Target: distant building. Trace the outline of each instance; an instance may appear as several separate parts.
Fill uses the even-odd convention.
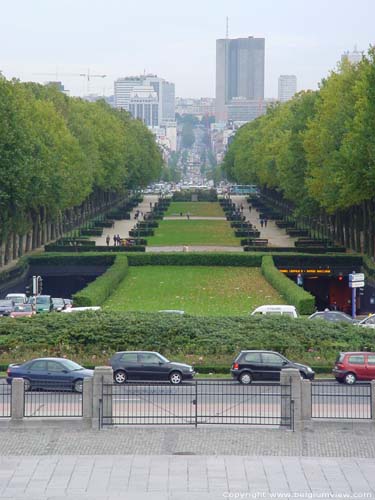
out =
[[[45,83],[45,86],[48,86],[53,87],[65,94],[68,95],[69,95],[70,91],[66,89],[61,81],[49,81]]]
[[[285,102],[293,98],[297,91],[297,77],[294,75],[280,75],[278,81],[278,100],[281,102]]]
[[[227,39],[229,38],[216,40],[216,122],[225,121],[227,118],[227,105],[235,98],[242,98],[248,100],[253,100],[264,99],[264,77],[265,55],[265,39],[261,38],[247,37],[249,38]]]
[[[239,98],[233,98],[227,106],[227,117],[228,121],[245,123],[253,120],[266,113],[267,107],[275,103],[275,99],[262,99],[254,100]]]
[[[143,79],[137,75],[133,77],[126,77],[115,80],[114,85],[114,95],[115,107],[122,109],[129,110],[129,106],[130,96],[131,92],[135,86],[143,85]]]
[[[156,94],[158,105],[158,123],[154,126],[159,126],[165,123],[175,122],[175,87],[174,83],[169,82],[162,78],[160,78],[156,75],[149,74],[140,76],[120,78],[116,80],[114,85],[115,107],[130,111],[130,101],[133,90],[141,86],[146,87],[151,87]]]
[[[215,98],[202,98],[198,99],[186,98],[182,98],[176,97],[176,113],[183,115],[189,114],[196,116],[200,118],[206,116],[215,116]]]
[[[355,46],[353,51],[349,52],[351,51],[344,52],[344,53],[341,57],[341,61],[342,61],[346,60],[353,64],[357,64],[358,63],[362,60],[363,54],[363,53],[357,50],[356,46]]]
[[[157,93],[154,91],[153,87],[145,85],[134,86],[130,93],[129,104],[129,110],[133,117],[141,120],[149,127],[159,127],[159,105]]]

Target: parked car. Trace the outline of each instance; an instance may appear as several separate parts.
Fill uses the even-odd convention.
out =
[[[333,371],[333,374],[338,382],[351,385],[358,381],[367,381],[375,379],[375,353],[371,352],[342,352],[337,357]]]
[[[61,298],[52,298],[52,303],[53,311],[57,312],[61,312],[64,308],[65,310],[65,303],[63,299]]]
[[[0,316],[9,316],[12,311],[13,311],[14,307],[14,302],[11,300],[0,300]]]
[[[10,293],[6,295],[5,300],[11,300],[16,304],[22,303],[21,304],[28,302],[27,301],[27,295],[24,293]]]
[[[114,373],[114,379],[117,384],[122,384],[129,380],[169,380],[171,384],[178,385],[184,380],[193,378],[195,373],[192,366],[180,363],[172,362],[157,352],[145,351],[124,351],[115,353],[112,357],[109,362],[113,369]]]
[[[93,376],[93,370],[86,369],[75,362],[64,358],[38,358],[26,362],[22,364],[10,364],[7,370],[7,383],[11,384],[13,378],[23,378],[25,390],[28,391],[33,389],[70,390],[77,392],[82,392],[83,388],[83,380]]]
[[[64,298],[63,300],[65,305],[64,310],[67,309],[69,309],[73,307],[73,303],[72,299],[66,299]]]
[[[10,313],[10,317],[16,318],[19,317],[31,317],[35,315],[36,313],[34,309],[32,304],[17,304],[14,306],[14,310]]]
[[[256,308],[250,315],[282,315],[297,318],[298,316],[295,306],[287,305],[264,305]]]
[[[98,306],[87,306],[85,307],[70,307],[65,309],[60,312],[65,313],[73,313],[77,312],[94,311],[100,311],[102,307]]]
[[[350,323],[354,324],[358,322],[358,321],[354,319],[349,315],[343,312],[339,311],[336,311],[326,310],[324,311],[318,311],[312,314],[308,319],[313,320],[320,319],[332,322],[343,322]]]
[[[50,295],[39,295],[35,297],[34,296],[29,298],[29,303],[33,304],[36,311],[36,313],[40,313],[51,312],[53,309],[52,299]]]
[[[302,378],[313,380],[316,373],[308,366],[290,361],[282,355],[273,351],[247,350],[249,351],[241,351],[232,364],[231,373],[233,378],[243,384],[249,384],[253,381],[276,381],[280,380],[280,373],[283,368],[293,368],[299,370]]]
[[[359,326],[367,327],[371,328],[375,328],[375,314],[371,314],[373,315],[370,315],[365,318],[358,323]]]

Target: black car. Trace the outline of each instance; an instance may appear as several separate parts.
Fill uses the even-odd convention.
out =
[[[14,309],[14,302],[11,300],[0,300],[0,316],[9,316],[10,314]]]
[[[53,311],[58,312],[60,312],[65,309],[65,304],[64,299],[60,298],[52,298],[52,303]]]
[[[195,373],[193,367],[185,364],[173,362],[170,361],[160,354],[156,352],[144,351],[124,351],[115,353],[110,360],[110,364],[114,372],[114,379],[117,384],[122,384],[129,380],[169,380],[172,384],[176,385],[187,379],[192,379]]]
[[[291,368],[298,369],[303,378],[312,380],[315,375],[314,371],[308,366],[290,361],[279,353],[271,351],[266,351],[251,350],[247,351],[241,351],[232,364],[231,373],[233,378],[244,384],[249,384],[253,381],[276,381],[280,380],[280,373],[283,368]]]

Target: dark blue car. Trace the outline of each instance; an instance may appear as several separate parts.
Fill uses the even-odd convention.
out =
[[[23,378],[24,382],[25,392],[34,389],[59,390],[71,390],[77,392],[82,392],[84,379],[93,376],[93,370],[86,369],[73,361],[63,358],[39,358],[20,364],[10,364],[7,371],[7,381],[10,385],[13,378]]]

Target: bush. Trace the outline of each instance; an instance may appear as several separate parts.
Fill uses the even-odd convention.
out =
[[[311,314],[315,311],[315,298],[284,275],[275,267],[272,256],[263,256],[261,269],[263,274],[268,282],[286,299],[287,303],[295,306],[300,314],[306,315]]]
[[[201,253],[177,252],[175,253],[151,253],[132,255],[128,255],[129,265],[132,266],[155,265],[178,266],[232,266],[255,267],[261,267],[262,255],[258,254],[226,253]]]
[[[64,252],[81,253],[88,252],[93,249],[88,246],[83,245],[75,246],[65,246],[49,245],[45,245],[45,252]],[[127,247],[123,246],[108,246],[96,246],[94,251],[101,252],[145,252],[145,246],[139,245],[131,246]]]
[[[52,253],[33,255],[28,257],[28,260],[31,265],[45,266],[55,266],[59,267],[63,266],[78,265],[82,266],[86,265],[90,266],[94,265],[99,266],[111,266],[114,262],[116,255],[108,253],[104,254],[90,252],[82,254],[56,253]],[[65,246],[63,251],[66,251]]]
[[[94,306],[101,305],[114,291],[127,274],[128,272],[128,261],[126,256],[116,256],[114,263],[105,273],[100,276],[94,281],[78,292],[73,297],[73,301],[76,306]]]
[[[11,269],[0,272],[0,285],[9,283],[10,282],[15,279],[19,278],[28,271],[29,265],[29,261],[27,256],[25,256],[20,259],[19,260],[16,266],[12,267]]]
[[[93,228],[89,229],[81,229],[80,231],[82,235],[87,236],[102,236],[103,230],[103,228]]]

